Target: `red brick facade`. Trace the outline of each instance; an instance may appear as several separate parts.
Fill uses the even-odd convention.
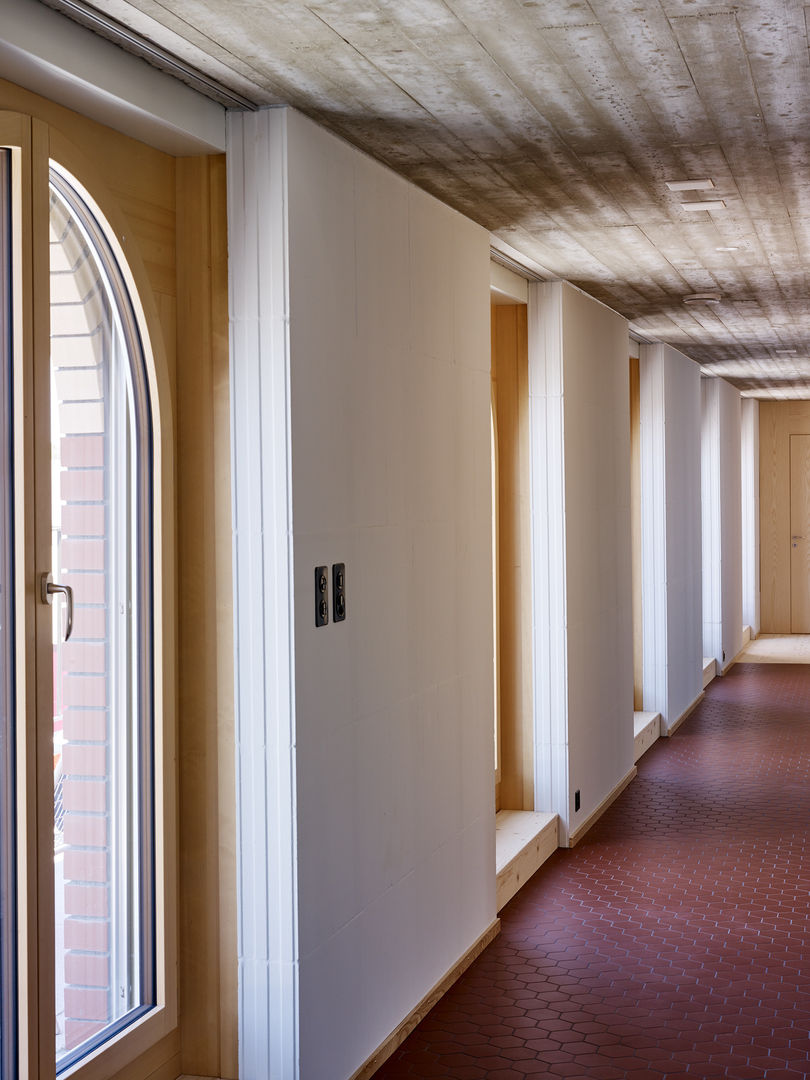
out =
[[[58,1053],[68,1052],[110,1022],[115,1016],[111,915],[113,907],[112,809],[113,757],[110,735],[110,622],[108,615],[110,540],[108,533],[110,493],[108,430],[110,404],[107,398],[110,333],[97,267],[57,203],[52,214],[52,385],[60,431],[53,436],[59,457],[54,473],[58,489],[54,494],[54,577],[74,589],[75,617],[71,641],[55,645],[55,780],[61,792],[62,821],[57,815],[55,864],[57,920],[63,911],[63,950],[57,950],[57,1014],[61,995],[65,1010],[57,1018]]]

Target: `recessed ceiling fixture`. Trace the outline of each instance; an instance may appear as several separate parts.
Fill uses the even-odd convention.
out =
[[[697,191],[714,189],[715,185],[709,177],[704,179],[698,179],[678,181],[666,182],[666,186],[672,191],[685,191],[692,190]]]
[[[681,203],[681,208],[686,211],[703,211],[720,210],[725,209],[726,203],[722,200],[707,200],[703,201],[690,201]]]
[[[715,305],[720,303],[722,294],[710,292],[705,292],[688,295],[682,298],[682,302],[686,305],[693,305],[704,304]]]

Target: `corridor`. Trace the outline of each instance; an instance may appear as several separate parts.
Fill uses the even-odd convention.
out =
[[[539,1077],[568,1077],[586,1080],[691,1080],[721,1076],[741,1080],[800,1080],[810,1074],[810,930],[808,926],[810,803],[810,665],[742,662],[709,685],[704,701],[671,739],[660,739],[640,761],[638,777],[574,850],[559,850],[501,913],[502,933],[375,1076],[375,1080],[517,1080]]]

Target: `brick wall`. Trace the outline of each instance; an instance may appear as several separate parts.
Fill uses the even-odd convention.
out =
[[[55,781],[57,785],[57,818],[55,834],[56,903],[57,933],[57,1053],[69,1051],[114,1019],[112,896],[113,785],[110,716],[109,564],[111,553],[108,531],[110,494],[108,433],[110,331],[102,282],[81,237],[58,200],[52,205],[51,258],[52,313],[51,342],[52,385],[58,429],[53,435],[54,578],[74,588],[74,626],[71,641],[54,645]]]

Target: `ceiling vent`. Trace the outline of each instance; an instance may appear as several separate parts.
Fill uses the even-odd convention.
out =
[[[720,303],[722,298],[720,293],[712,292],[704,292],[688,295],[682,298],[682,302],[686,305],[690,306],[695,305],[716,305]]]
[[[678,181],[667,181],[666,186],[672,191],[685,191],[712,190],[715,186],[713,182],[709,177],[704,179],[697,179]]]
[[[718,211],[726,208],[725,200],[700,200],[696,201],[687,201],[680,204],[684,211],[698,212],[696,211]]]

